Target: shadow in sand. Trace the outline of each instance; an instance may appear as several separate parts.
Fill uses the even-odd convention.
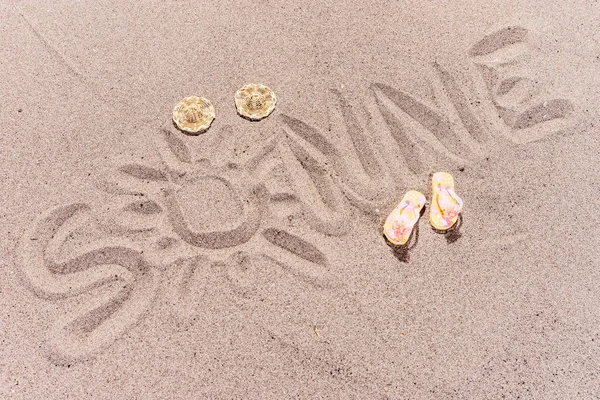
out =
[[[460,214],[457,221],[455,225],[446,231],[442,230],[438,230],[432,227],[433,230],[437,233],[443,234],[449,244],[455,242],[463,236],[461,230],[463,223],[463,216],[464,215]]]
[[[185,134],[187,136],[192,136],[192,137],[201,135],[205,133],[209,128],[196,132],[193,133],[180,129],[177,125],[172,119],[171,121],[172,125],[175,129],[177,133],[178,132]]]

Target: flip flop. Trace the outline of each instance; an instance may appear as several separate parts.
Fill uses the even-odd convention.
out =
[[[432,178],[432,196],[430,208],[430,223],[436,230],[445,231],[451,228],[457,221],[463,206],[463,200],[454,192],[454,179],[449,173],[443,172],[436,172]]]
[[[411,190],[406,193],[399,204],[386,219],[383,230],[383,233],[389,242],[395,245],[403,245],[407,243],[410,237],[414,227],[420,216],[420,211],[426,203],[426,199],[424,195],[417,191]]]

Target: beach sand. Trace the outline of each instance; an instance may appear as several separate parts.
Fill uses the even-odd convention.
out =
[[[596,2],[506,1],[501,5],[475,1],[419,2],[348,1],[342,2],[152,2],[17,1],[0,3],[0,152],[2,217],[0,221],[0,397],[17,399],[110,398],[189,398],[592,399],[600,394],[600,196],[600,96],[600,11]],[[452,173],[465,204],[459,229],[443,236],[429,228],[427,207],[408,250],[389,247],[381,233],[383,222],[408,189],[430,194],[430,175],[438,170]],[[198,136],[185,135],[172,125],[171,109],[189,94],[209,98],[217,116],[209,130]],[[237,88],[252,82],[268,85],[279,98],[275,112],[263,121],[249,122],[236,114],[233,97]]]

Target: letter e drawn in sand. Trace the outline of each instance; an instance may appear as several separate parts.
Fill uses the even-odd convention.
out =
[[[533,42],[536,37],[523,26],[515,25],[501,28],[485,36],[470,48],[469,55],[479,71],[490,100],[504,124],[502,131],[507,138],[519,145],[543,139],[551,135],[563,133],[575,124],[575,108],[572,101],[554,94],[553,83],[538,79],[539,72],[531,62],[537,54]]]

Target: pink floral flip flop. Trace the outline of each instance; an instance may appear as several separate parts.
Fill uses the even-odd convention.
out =
[[[445,231],[451,228],[457,221],[460,213],[463,207],[463,200],[458,196],[454,190],[454,179],[449,173],[443,172],[436,172],[432,178],[432,195],[430,209],[430,223],[436,230]]]
[[[402,200],[387,218],[382,232],[389,242],[395,245],[403,245],[407,243],[412,233],[413,229],[419,218],[421,210],[426,203],[426,199],[424,195],[417,191],[411,190],[405,194]]]

